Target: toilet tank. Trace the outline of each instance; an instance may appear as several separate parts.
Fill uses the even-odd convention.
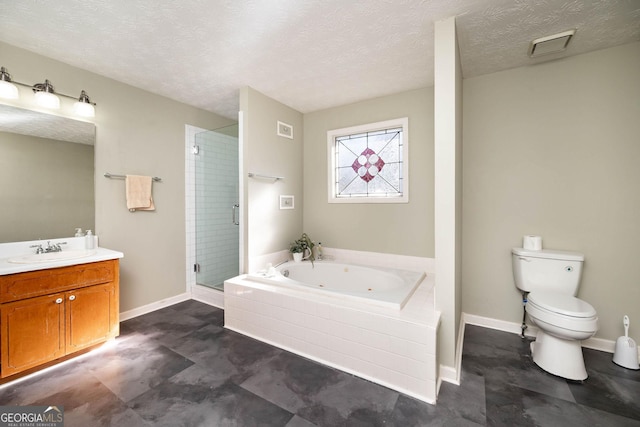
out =
[[[521,248],[512,248],[512,264],[514,279],[517,288],[524,292],[541,291],[550,291],[575,296],[577,293],[581,277],[584,260],[584,255],[576,252],[553,250],[544,250],[534,251]]]

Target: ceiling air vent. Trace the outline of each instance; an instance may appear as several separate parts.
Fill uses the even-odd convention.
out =
[[[577,30],[573,29],[564,32],[536,39],[532,41],[529,47],[528,55],[531,57],[537,57],[543,55],[560,52],[566,49],[567,46]]]

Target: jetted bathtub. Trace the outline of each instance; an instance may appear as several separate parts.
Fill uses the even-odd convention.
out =
[[[248,275],[250,279],[269,284],[283,286],[348,300],[364,302],[375,305],[398,309],[402,309],[413,293],[425,277],[425,273],[391,269],[377,268],[323,261],[295,263],[290,261],[279,266],[274,273],[267,270]]]

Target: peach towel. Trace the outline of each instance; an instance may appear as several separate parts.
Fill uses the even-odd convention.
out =
[[[152,177],[148,176],[126,175],[126,197],[127,207],[132,213],[136,210],[145,210],[150,211],[155,209],[154,203],[152,197]]]

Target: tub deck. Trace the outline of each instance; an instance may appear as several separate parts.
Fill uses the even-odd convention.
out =
[[[293,262],[282,264],[275,275],[269,275],[269,271],[260,271],[246,276],[250,280],[280,286],[291,289],[298,289],[303,288],[305,292],[310,292],[320,296],[336,298],[342,301],[349,300],[357,302],[390,308],[402,309],[424,278],[426,273],[378,267],[362,266],[351,264],[321,261],[316,261],[314,268],[309,264],[297,264]],[[285,276],[281,273],[290,269],[294,274]]]
[[[322,295],[255,281],[245,274],[225,281],[225,327],[319,362],[345,371],[430,403],[435,403],[437,391],[437,370],[436,343],[440,314],[434,307],[434,281],[432,275],[427,275],[420,284],[402,310],[378,306],[340,298],[330,294]]]

